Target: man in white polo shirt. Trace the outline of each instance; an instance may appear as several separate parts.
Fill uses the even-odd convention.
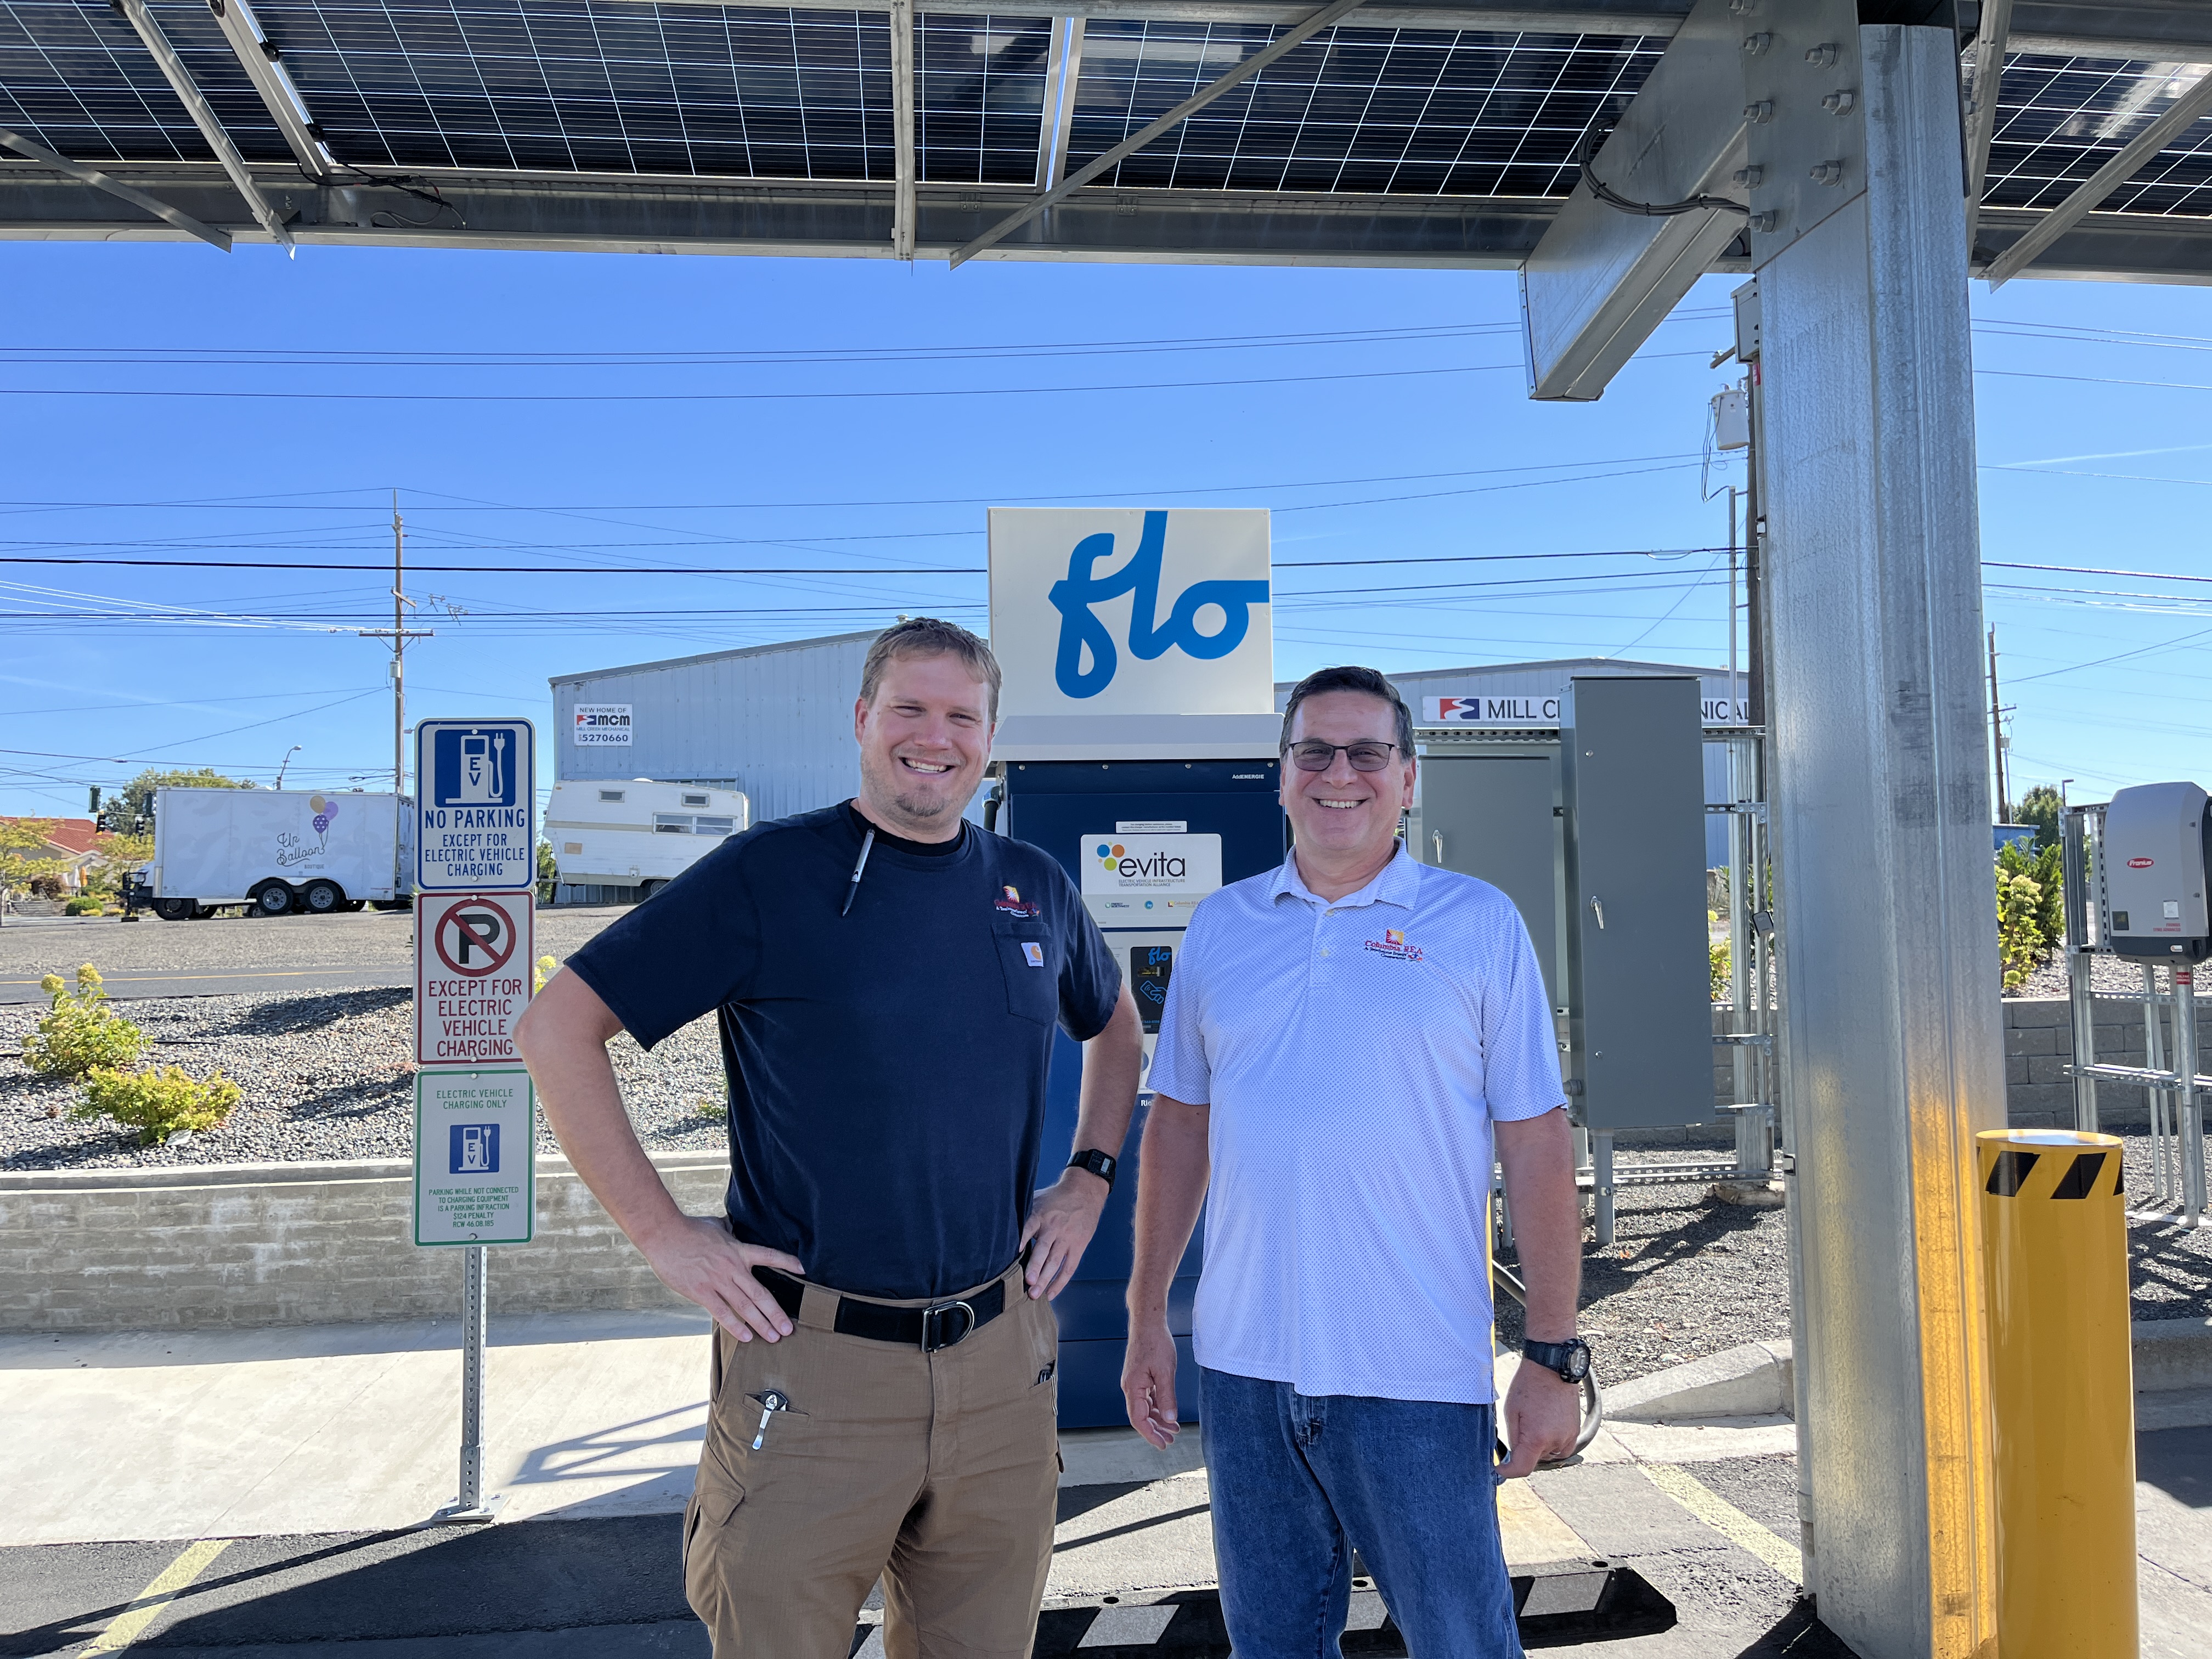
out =
[[[1394,687],[1374,670],[1346,667],[1310,675],[1292,691],[1285,716],[1283,793],[1296,847],[1279,870],[1225,887],[1195,909],[1170,983],[1149,1083],[1156,1093],[1142,1145],[1124,1392],[1132,1425],[1163,1448],[1177,1433],[1176,1354],[1165,1318],[1168,1286],[1212,1185],[1194,1337],[1224,1616],[1241,1659],[1334,1659],[1347,1613],[1352,1547],[1361,1550],[1414,1659],[1517,1659],[1521,1653],[1496,1519],[1495,1484],[1572,1450],[1588,1351],[1575,1335],[1582,1222],[1551,1013],[1527,930],[1508,898],[1487,883],[1415,862],[1396,839],[1416,774],[1410,714]],[[1503,1166],[1528,1297],[1528,1346],[1503,1412],[1510,1458],[1495,1468],[1492,1327],[1485,1232],[1493,1156]]]

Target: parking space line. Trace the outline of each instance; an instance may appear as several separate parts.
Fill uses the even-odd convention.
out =
[[[184,1590],[228,1547],[232,1540],[199,1540],[186,1547],[81,1653],[86,1656],[118,1651],[130,1646],[177,1595]]]
[[[1655,1486],[1714,1530],[1753,1553],[1780,1574],[1802,1587],[1803,1580],[1802,1553],[1712,1491],[1680,1466],[1661,1463],[1639,1463],[1637,1467]]]

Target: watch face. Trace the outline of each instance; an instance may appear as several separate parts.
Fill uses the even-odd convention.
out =
[[[1579,1382],[1587,1376],[1590,1364],[1590,1356],[1587,1347],[1580,1340],[1570,1344],[1563,1369],[1568,1381]]]

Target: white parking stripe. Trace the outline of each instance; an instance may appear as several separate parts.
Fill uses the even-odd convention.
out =
[[[1379,1593],[1373,1591],[1354,1591],[1352,1595],[1346,1628],[1347,1632],[1380,1629],[1388,1618],[1388,1611]]]

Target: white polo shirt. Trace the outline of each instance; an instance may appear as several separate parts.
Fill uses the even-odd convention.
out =
[[[1416,862],[1403,848],[1366,888],[1330,902],[1307,890],[1291,856],[1278,871],[1226,886],[1196,907],[1172,975],[1148,1086],[1176,1100],[1210,1106],[1211,1184],[1193,1332],[1197,1360],[1210,1370],[1291,1383],[1299,1393],[1468,1403],[1494,1400],[1486,1231],[1494,1121],[1530,1119],[1564,1104],[1553,1024],[1528,931],[1508,897],[1488,883]]]

